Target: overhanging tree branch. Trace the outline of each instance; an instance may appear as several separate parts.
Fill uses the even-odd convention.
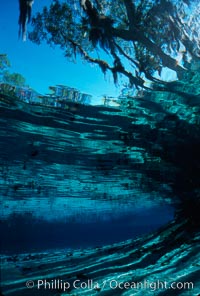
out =
[[[153,82],[160,87],[165,87],[168,83],[153,77],[156,70],[160,74],[162,69],[166,67],[176,72],[179,78],[185,73],[187,65],[188,57],[179,52],[181,42],[187,46],[189,35],[185,34],[187,28],[187,24],[182,25],[179,29],[178,24],[181,23],[181,18],[177,20],[175,16],[175,12],[176,6],[169,1],[165,1],[167,11],[167,15],[162,11],[161,2],[153,4],[146,1],[149,5],[143,11],[144,5],[140,0],[137,3],[132,0],[101,1],[97,0],[76,0],[79,4],[79,9],[83,10],[84,16],[77,17],[77,4],[76,9],[64,2],[58,0],[52,3],[48,11],[47,8],[33,20],[34,30],[32,36],[32,40],[38,43],[38,40],[46,40],[49,45],[60,45],[61,49],[65,49],[67,57],[73,56],[77,49],[84,59],[91,63],[98,64],[104,73],[108,70],[112,72],[115,82],[119,74],[121,74],[129,79],[130,83],[143,88],[145,78]],[[91,50],[100,48],[113,57],[113,65],[109,65],[107,62],[100,58],[94,58],[89,54]],[[127,54],[123,47],[123,42],[126,42],[133,46],[133,52]],[[133,73],[129,72],[129,68],[123,58],[135,66]],[[183,68],[175,57],[182,54]],[[119,15],[117,8],[123,6],[121,15]],[[195,47],[190,41],[189,52]],[[142,73],[145,76],[144,81],[141,77]],[[103,4],[108,5],[106,10]],[[127,18],[129,23],[127,25]]]
[[[126,8],[127,15],[129,22],[129,29],[132,30],[134,28],[135,24],[135,16],[136,10],[135,6],[132,1],[133,0],[123,0],[124,4]]]
[[[156,56],[159,56],[162,61],[163,66],[170,68],[172,70],[176,71],[178,75],[179,75],[185,71],[185,69],[177,64],[177,61],[169,56],[170,55],[165,54],[159,46],[154,43],[143,34],[144,33],[136,29],[134,31],[112,28],[113,36],[120,38],[127,41],[131,41],[133,42],[137,41],[143,45]]]
[[[140,73],[143,72],[145,74],[146,78],[153,82],[159,83],[166,84],[166,82],[156,78],[151,75],[144,69],[140,63],[140,62],[137,61],[132,58],[127,54],[124,51],[116,42],[115,45],[117,49],[118,49],[119,53],[127,59],[133,64],[134,64]],[[135,70],[136,72],[138,71],[136,70]]]
[[[93,58],[81,47],[78,43],[71,39],[66,39],[67,42],[71,43],[71,44],[74,48],[76,51],[78,49],[80,53],[84,58],[87,61],[91,63],[96,64],[100,67],[103,73],[105,74],[107,70],[110,70],[112,73],[114,77],[115,83],[116,81],[115,75],[118,73],[120,73],[122,74],[128,78],[131,85],[134,85],[142,87],[148,89],[150,89],[144,86],[144,80],[139,77],[135,77],[132,73],[124,69],[124,68],[119,62],[115,61],[114,67],[111,66],[106,62],[104,60]],[[117,55],[116,58],[117,60]]]

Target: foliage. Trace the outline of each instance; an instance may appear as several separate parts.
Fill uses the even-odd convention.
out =
[[[3,80],[5,83],[20,87],[25,86],[25,79],[21,74],[17,73],[11,73],[7,71],[4,72]]]
[[[5,69],[8,67],[10,67],[10,61],[8,59],[6,54],[0,54],[0,73]]]
[[[39,44],[44,40],[52,46],[59,45],[64,52],[66,57],[71,59],[76,57],[77,52],[84,59],[89,62],[99,65],[103,72],[111,71],[116,82],[120,74],[128,78],[129,84],[141,88],[147,88],[145,82],[148,78],[154,85],[154,90],[156,85],[163,88],[167,88],[166,82],[155,77],[155,73],[160,74],[165,66],[176,72],[178,77],[182,77],[185,71],[190,68],[190,64],[191,60],[196,60],[200,58],[199,29],[199,17],[198,12],[192,14],[194,10],[195,1],[155,0],[136,1],[128,0],[118,1],[104,0],[81,0],[83,1],[73,0],[62,2],[56,0],[51,4],[49,8],[44,7],[43,11],[35,16],[32,21],[33,29],[29,36],[32,41]],[[199,8],[197,2],[196,4],[196,12]]]
[[[11,65],[9,60],[6,54],[0,54],[0,81],[4,83],[10,84],[14,86],[18,86],[20,87],[25,86],[25,79],[21,74],[17,73],[10,73],[10,71],[8,71],[8,69]]]

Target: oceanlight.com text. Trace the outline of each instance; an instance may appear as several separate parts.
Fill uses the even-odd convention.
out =
[[[30,280],[26,282],[26,286],[30,289],[35,287],[39,290],[60,290],[64,292],[68,290],[74,289],[79,290],[81,289],[86,290],[96,290],[100,291],[107,290],[132,290],[133,292],[140,289],[153,291],[158,290],[165,290],[169,289],[176,290],[191,290],[195,288],[193,282],[186,282],[176,281],[172,282],[162,281],[158,280],[154,281],[145,280],[140,282],[132,281],[121,281],[117,279],[113,279],[101,281],[96,281],[89,279],[85,281],[77,279],[73,281],[68,281],[57,279],[48,280],[44,279],[39,280],[35,281]]]

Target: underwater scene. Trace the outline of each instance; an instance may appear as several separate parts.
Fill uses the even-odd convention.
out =
[[[42,0],[14,0],[0,3],[0,169],[1,237],[0,296],[62,296],[66,295],[135,296],[200,296],[200,3],[196,0]]]

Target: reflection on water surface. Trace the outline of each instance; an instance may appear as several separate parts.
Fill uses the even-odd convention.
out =
[[[139,166],[144,163],[144,154],[147,162],[149,157],[142,147],[137,146],[138,136],[134,130],[133,120],[132,116],[124,115],[121,110],[113,108],[85,106],[76,104],[69,104],[69,111],[66,110],[33,106],[17,102],[21,105],[16,108],[5,108],[1,122],[2,168],[1,173],[3,211],[4,250],[22,251],[29,249],[67,247],[81,247],[101,245],[127,239],[150,231],[172,219],[173,211],[165,203],[170,204],[167,198],[164,203],[161,196],[153,191],[149,193],[141,192],[141,186],[142,174],[138,173]],[[164,193],[164,184],[160,184]],[[127,137],[128,133],[133,135]]]

